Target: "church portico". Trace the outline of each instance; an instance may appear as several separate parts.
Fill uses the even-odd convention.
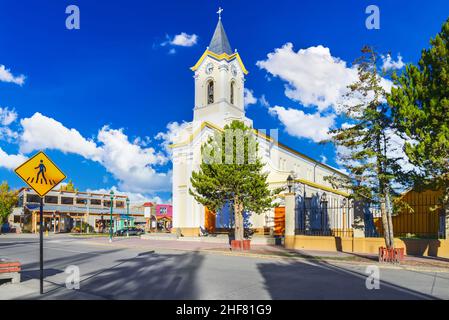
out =
[[[171,145],[173,160],[173,232],[187,236],[199,236],[205,231],[223,231],[227,225],[232,225],[232,212],[214,214],[209,211],[189,194],[191,187],[190,177],[193,171],[198,171],[202,160],[201,147],[214,133],[223,131],[223,127],[237,119],[253,129],[253,121],[245,116],[244,98],[245,77],[248,73],[237,51],[233,51],[220,18],[217,24],[212,40],[199,60],[191,69],[194,73],[195,91],[195,103],[192,121],[183,127]],[[336,190],[323,178],[327,176],[344,175],[337,170],[313,159],[278,142],[276,131],[267,135],[262,131],[254,130],[257,139],[259,156],[265,164],[265,170],[268,174],[268,183],[272,189],[286,186],[287,177],[292,176],[296,182],[293,189],[298,199],[319,197],[325,192],[330,198],[341,199],[347,197],[346,190]],[[274,209],[260,215],[249,215],[248,221],[252,230],[259,234],[272,232],[281,214]],[[279,200],[279,207],[285,206],[282,195]]]

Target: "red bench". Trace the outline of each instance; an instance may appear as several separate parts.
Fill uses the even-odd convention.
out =
[[[1,260],[0,258],[0,279],[11,279],[12,284],[13,283],[20,283],[20,278],[21,266],[20,262],[16,261]]]

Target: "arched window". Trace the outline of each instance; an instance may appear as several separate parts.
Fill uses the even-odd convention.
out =
[[[207,85],[207,104],[213,104],[214,102],[214,84],[213,80],[210,80]]]
[[[233,81],[231,82],[230,91],[230,103],[233,104],[234,104],[235,95],[234,91],[235,87],[235,82]]]

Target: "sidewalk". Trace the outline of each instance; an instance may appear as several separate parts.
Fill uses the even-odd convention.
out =
[[[379,263],[376,255],[360,254],[341,252],[318,251],[306,250],[294,250],[286,249],[282,246],[264,245],[253,245],[250,251],[231,251],[229,244],[219,243],[211,243],[195,241],[159,240],[145,240],[138,238],[114,238],[111,244],[107,238],[88,238],[86,239],[78,239],[93,245],[97,245],[132,249],[147,250],[165,250],[192,251],[198,251],[206,253],[236,256],[241,256],[274,259],[301,259],[308,260],[312,262],[322,262],[352,264],[363,265],[375,265],[386,268],[404,268],[410,270],[414,270],[434,272],[449,272],[449,259],[445,259],[433,257],[422,257],[406,256],[404,261],[399,265],[383,264]]]

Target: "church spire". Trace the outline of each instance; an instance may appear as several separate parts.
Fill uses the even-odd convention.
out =
[[[217,13],[219,16],[219,20],[216,27],[214,34],[211,41],[209,45],[209,50],[214,53],[219,55],[223,53],[230,55],[234,54],[233,53],[233,52],[225,31],[222,22],[221,15],[223,11],[224,10],[220,7]]]

